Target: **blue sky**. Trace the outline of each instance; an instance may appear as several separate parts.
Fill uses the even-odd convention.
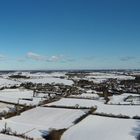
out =
[[[1,0],[0,3],[0,70],[25,69],[71,69],[113,69],[136,68],[140,68],[140,7],[140,0]]]

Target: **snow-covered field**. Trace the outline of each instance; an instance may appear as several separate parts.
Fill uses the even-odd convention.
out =
[[[8,87],[16,85],[21,85],[19,84],[21,83],[16,81],[3,78],[0,77],[0,87]]]
[[[117,119],[105,117],[95,116],[89,115],[91,116],[89,116],[76,125],[67,130],[62,136],[61,140],[87,140],[85,139],[92,140],[136,140],[136,138],[138,134],[140,131],[140,121],[127,119],[129,120],[121,119]]]
[[[111,100],[107,103],[110,104],[140,104],[140,101],[134,100],[127,102],[129,101],[125,102],[127,101],[124,101],[127,97],[132,96],[133,97],[137,97],[140,96],[139,94],[128,93],[124,93],[120,95],[114,95],[108,98]],[[139,98],[140,98],[140,97],[139,97]]]
[[[90,78],[101,79],[113,79],[124,80],[135,79],[135,77],[131,76],[117,74],[109,73],[100,73],[96,72],[98,73],[94,72],[95,73],[90,73],[90,75],[86,77]]]
[[[41,72],[34,73],[26,72],[22,72],[21,75],[26,76],[33,78],[47,77],[45,78],[50,77],[65,77],[66,75],[65,76],[66,72],[53,72],[49,73]]]
[[[22,72],[19,74],[19,72],[13,72],[15,73],[10,73],[3,75],[2,76],[0,79],[0,85],[1,87],[5,86],[9,87],[10,86],[16,85],[27,82],[38,83],[47,84],[45,83],[53,84],[51,83],[57,84],[72,85],[74,82],[72,80],[68,80],[66,74],[65,76],[66,72],[58,72],[46,73],[42,72],[34,73],[26,72]],[[18,75],[29,77],[29,79],[21,78],[18,79],[12,78],[9,79],[8,77],[12,75]]]
[[[67,129],[62,136],[61,140],[123,140],[136,140],[137,135],[140,134],[140,120],[131,119],[135,116],[140,116],[140,99],[139,94],[128,93],[124,93],[120,95],[113,94],[111,91],[112,95],[113,96],[109,96],[109,101],[106,105],[104,97],[100,97],[99,95],[103,94],[101,87],[100,83],[108,80],[105,84],[109,85],[109,90],[114,92],[109,84],[114,84],[114,88],[120,89],[124,92],[133,92],[130,86],[124,85],[122,84],[123,88],[119,85],[121,80],[131,80],[136,78],[128,73],[120,72],[106,72],[108,73],[100,72],[92,72],[83,74],[81,73],[73,73],[73,76],[68,76],[67,72],[13,72],[1,75],[0,80],[0,88],[4,89],[0,91],[0,101],[11,103],[15,103],[30,105],[37,105],[41,102],[45,100],[51,99],[50,96],[56,96],[58,100],[24,112],[17,116],[8,119],[4,119],[0,120],[0,131],[4,128],[6,123],[9,128],[14,132],[16,131],[19,134],[25,134],[25,136],[32,137],[36,140],[42,140],[44,134],[48,135],[51,129],[57,129],[57,130],[66,128]],[[16,86],[27,82],[31,82],[34,84],[38,84],[40,83],[45,84],[49,83],[58,90],[59,96],[54,94],[44,93],[39,93],[34,96],[33,90],[29,90],[21,88],[13,89],[2,88],[7,87]],[[73,122],[85,114],[89,109],[85,109],[93,107],[97,107],[96,111],[92,113],[75,125]],[[8,112],[10,110],[14,108],[14,105],[10,105],[5,103],[0,103],[0,113],[4,111]],[[88,86],[80,86],[78,82],[74,84],[73,80],[88,80],[98,84],[90,85],[90,81]],[[22,140],[16,137],[0,134],[0,140]],[[73,93],[67,94],[67,87],[63,86],[55,85],[53,84],[60,84],[73,86],[75,91]],[[113,116],[120,117],[125,115],[130,117],[130,119],[123,119],[107,117],[112,115]],[[61,97],[63,91],[68,98]],[[139,87],[138,83],[132,87],[135,88]],[[47,86],[41,89],[47,91]],[[79,91],[76,91],[74,86],[76,86]],[[100,94],[95,90],[99,90],[101,94]],[[111,81],[108,79],[117,79]],[[104,115],[104,118],[98,115]],[[14,75],[16,78],[10,77]],[[38,91],[41,92],[39,87]],[[77,95],[76,93],[82,93]],[[67,109],[69,108],[75,108],[73,109]]]
[[[13,109],[14,107],[14,105],[7,104],[5,103],[1,103],[0,101],[0,113],[5,112],[7,112]]]
[[[127,80],[135,79],[135,77],[131,76],[117,74],[111,73],[107,73],[93,72],[94,73],[90,73],[86,78],[90,79],[89,80],[94,82],[95,83],[101,83],[109,79],[125,80]]]
[[[0,140],[25,140],[23,139],[18,137],[6,135],[4,134],[0,134]]]
[[[140,105],[140,95],[136,96],[129,96],[126,100],[126,102],[130,102],[128,103],[133,104]]]
[[[41,139],[42,137],[41,135],[46,132],[46,133],[51,129],[55,128],[56,129],[60,129],[67,128],[73,125],[73,123],[76,119],[85,114],[82,110],[65,109],[61,109],[42,107],[38,107],[34,109],[32,109],[23,113],[19,116],[18,116],[8,119],[0,121],[0,129],[4,128],[4,124],[7,123],[7,127],[9,127],[13,130],[11,131],[15,131],[18,133],[23,133],[28,136],[31,137]]]
[[[99,106],[103,104],[104,100],[99,100],[101,101],[94,100],[82,99],[68,98],[63,98],[58,101],[47,104],[47,106],[61,106],[72,107],[76,107],[78,105],[80,107],[92,107]]]
[[[99,105],[101,106],[97,106],[96,114],[97,113],[103,113],[117,115],[121,115],[119,114],[123,115],[130,116],[128,117],[140,116],[140,106],[136,106],[126,105]]]
[[[59,106],[66,107],[64,106],[69,107],[77,107],[77,104],[79,108],[82,107],[97,107],[96,113],[103,113],[108,114],[121,115],[119,114],[126,115],[132,117],[137,115],[140,116],[140,106],[128,105],[108,105],[104,104],[104,100],[95,100],[81,99],[67,98],[63,98],[58,101],[47,104],[47,106]]]
[[[71,97],[79,98],[92,99],[99,99],[99,95],[95,93],[84,93],[77,95],[72,95],[68,97]]]
[[[89,73],[88,74],[88,75],[83,78],[80,78],[76,76],[72,78],[75,80],[78,80],[76,81],[83,79],[81,80],[86,80],[93,81],[93,82],[98,84],[101,83],[102,83],[108,80],[109,79],[116,79],[120,81],[121,80],[131,80],[136,78],[134,76],[130,76],[122,74],[114,73],[109,73],[95,72],[91,73],[93,72]]]
[[[2,101],[12,103],[26,104],[29,105],[35,105],[40,104],[38,103],[44,99],[40,97],[33,97],[33,91],[29,90],[21,89],[3,89],[5,90],[1,90],[0,93],[0,101]]]

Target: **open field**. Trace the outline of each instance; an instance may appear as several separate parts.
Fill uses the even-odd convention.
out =
[[[118,115],[126,115],[130,117],[136,116],[136,115],[140,116],[140,106],[124,105],[110,105],[104,104],[104,101],[102,100],[95,100],[81,99],[67,98],[63,98],[58,101],[51,103],[47,104],[47,106],[51,106],[66,107],[88,107],[86,108],[91,107],[97,107],[97,110],[94,112],[99,113],[111,114]]]
[[[13,109],[14,107],[14,105],[3,103],[0,102],[0,113],[7,112]]]
[[[11,103],[25,105],[23,104],[30,105],[35,105],[39,104],[42,100],[47,99],[47,97],[46,95],[44,99],[43,96],[39,96],[39,95],[35,97],[33,97],[33,92],[32,90],[18,89],[4,89],[6,90],[1,90],[0,93],[0,101],[7,102]],[[41,93],[40,95],[42,95]]]
[[[4,128],[4,124],[7,123],[7,127],[10,127],[13,132],[15,132],[15,131],[19,134],[23,133],[28,136],[30,137],[37,138],[42,138],[42,136],[45,132],[48,133],[50,129],[60,129],[67,128],[73,125],[74,125],[74,121],[81,116],[84,115],[84,112],[80,110],[64,109],[59,109],[43,107],[38,107],[34,109],[32,109],[23,113],[19,116],[13,117],[12,118],[1,121],[0,122],[0,129]]]
[[[8,87],[18,85],[20,85],[20,82],[12,80],[11,80],[4,78],[0,77],[0,88],[3,87]]]
[[[114,95],[108,98],[111,100],[107,103],[110,104],[125,104],[129,105],[134,104],[140,104],[140,95],[138,94],[128,93],[124,93],[120,95]],[[136,99],[138,100],[134,99],[136,100],[124,100],[130,97],[138,98]]]
[[[83,93],[79,95],[72,95],[68,97],[71,97],[79,98],[92,99],[99,99],[99,95],[95,93]]]
[[[90,115],[82,121],[76,125],[67,130],[62,136],[61,140],[87,140],[85,139],[92,140],[130,140],[136,140],[136,138],[138,135],[140,131],[139,125],[140,127],[140,121],[134,120],[130,120],[118,119],[110,118],[95,116]]]
[[[58,101],[47,104],[47,106],[62,106],[66,107],[64,106],[69,107],[76,107],[76,106],[80,108],[81,107],[93,107],[102,105],[104,101],[103,100],[99,101],[95,100],[82,99],[70,98],[63,98]]]
[[[0,134],[0,140],[25,140],[23,139],[18,137],[5,135],[4,134]]]

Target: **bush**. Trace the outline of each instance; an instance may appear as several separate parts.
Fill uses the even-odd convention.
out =
[[[65,130],[66,132],[66,129],[62,129],[58,130],[52,129],[49,134],[50,135],[44,136],[43,137],[44,139],[49,140],[60,140],[62,135],[64,132]]]
[[[12,75],[8,77],[10,78],[14,78],[18,79],[23,78],[23,79],[27,79],[31,78],[26,76],[20,75]]]
[[[138,134],[137,139],[138,140],[140,140],[140,134]]]
[[[133,119],[140,119],[140,116],[134,116]]]
[[[119,114],[119,115],[110,114],[104,113],[94,113],[94,115],[102,116],[106,117],[119,118],[126,119],[130,119],[130,117],[126,115]]]
[[[7,127],[7,123],[5,123],[4,127],[1,131],[1,133],[6,134],[10,134],[11,132],[11,128]]]

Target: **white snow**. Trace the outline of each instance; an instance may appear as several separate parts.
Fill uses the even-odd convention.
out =
[[[92,100],[84,99],[68,98],[63,98],[58,101],[47,104],[47,106],[63,106],[70,107],[74,107],[78,105],[80,106],[78,107],[91,107],[98,106],[99,104],[99,106],[104,103],[101,103],[105,101],[101,100],[103,101]]]
[[[101,83],[109,79],[125,80],[127,80],[131,79],[129,80],[134,79],[136,78],[132,76],[122,75],[124,74],[119,74],[115,73],[117,74],[110,73],[106,73],[94,72],[95,73],[90,73],[89,76],[86,77],[91,81],[95,82],[96,83]]]
[[[111,100],[107,103],[110,104],[134,104],[137,102],[133,101],[135,102],[128,102],[124,101],[124,99],[130,96],[137,97],[135,96],[140,96],[138,94],[128,93],[124,93],[120,95],[114,95],[108,98]],[[140,100],[139,103],[140,105]]]
[[[48,73],[42,72],[39,72],[35,73],[27,73],[29,74],[25,73],[23,73],[21,74],[27,76],[27,75],[32,78],[36,78],[45,77],[65,77],[66,72],[54,72]]]
[[[135,79],[135,77],[131,76],[124,75],[109,73],[97,73],[93,72],[95,73],[90,73],[90,75],[86,77],[90,78],[101,79],[113,79],[124,80]]]
[[[104,117],[94,116],[90,115],[85,119],[81,121],[81,122],[67,130],[62,136],[61,140],[99,140],[136,140],[137,135],[140,131],[139,124],[140,126],[140,121],[133,120],[127,119],[129,120],[123,119],[119,119]]]
[[[53,83],[57,84],[72,85],[74,82],[72,80],[68,80],[66,74],[65,76],[66,72],[56,72],[48,73],[42,72],[34,73],[26,72],[22,72],[19,74],[19,72],[14,72],[16,73],[5,74],[7,75],[2,75],[2,77],[0,79],[0,85],[3,86],[9,86],[27,82],[38,83],[46,84],[47,83],[51,84]],[[24,76],[31,77],[28,79],[23,78],[17,79],[13,78],[12,80],[12,78],[8,79],[8,76],[14,75],[18,75],[18,74]],[[62,77],[64,78],[61,78]]]
[[[140,106],[130,105],[99,105],[101,106],[97,106],[96,114],[97,113],[104,113],[109,114],[120,115],[120,114],[129,116],[130,117],[136,116],[140,116]]]
[[[75,95],[70,95],[70,97],[84,98],[87,99],[85,98],[90,99],[99,99],[99,95],[94,93],[81,93],[83,94]]]
[[[11,80],[0,77],[0,87],[8,87],[16,85],[19,85],[21,83],[13,80]]]
[[[50,76],[57,77],[65,77],[66,76],[66,72],[52,72],[51,74],[50,72]]]
[[[0,101],[0,112],[1,114],[4,110],[4,112],[7,111],[5,112],[11,111],[9,110],[14,108],[14,105],[7,104],[5,103],[1,103]]]
[[[131,80],[136,78],[133,76],[126,75],[124,74],[114,73],[110,73],[96,72],[91,73],[93,72],[90,73],[86,76],[84,78],[80,78],[75,76],[76,77],[73,77],[74,80],[78,80],[76,81],[83,79],[81,80],[86,80],[93,81],[93,82],[98,84],[101,83],[102,83],[108,80],[109,79],[116,79],[120,81],[121,80]]]
[[[23,139],[18,137],[6,135],[4,134],[0,134],[0,140],[25,140]]]
[[[95,100],[81,99],[67,98],[63,98],[58,101],[47,104],[47,106],[60,106],[73,107],[77,107],[75,106],[79,105],[79,107],[97,107],[96,113],[104,113],[108,114],[121,115],[119,114],[126,115],[132,117],[137,115],[140,116],[140,106],[130,105],[110,105],[104,104],[104,100]]]
[[[73,125],[73,122],[78,118],[84,114],[85,113],[81,110],[65,109],[61,109],[42,107],[38,107],[33,109],[32,109],[23,113],[19,116],[14,117],[9,119],[3,120],[5,121],[0,121],[0,128],[1,130],[4,126],[5,122],[8,124],[6,125],[12,129],[12,131],[16,131],[18,133],[23,133],[28,136],[35,138],[41,139],[43,137],[41,136],[43,132],[48,132],[50,128],[60,129],[67,128]]]
[[[18,103],[19,101],[19,105],[20,104],[35,105],[40,104],[38,103],[44,99],[40,97],[33,97],[33,92],[32,90],[18,89],[3,89],[5,90],[1,90],[0,93],[0,101],[3,101],[11,103]],[[25,99],[30,99],[28,100],[27,100]],[[30,100],[31,100],[32,101],[28,101]]]

